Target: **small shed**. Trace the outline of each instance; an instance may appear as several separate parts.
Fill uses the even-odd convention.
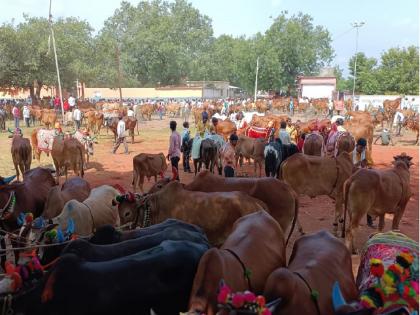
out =
[[[306,97],[309,98],[332,98],[333,94],[336,89],[337,82],[336,77],[312,76],[301,76],[297,78],[297,88],[299,97],[302,98]]]

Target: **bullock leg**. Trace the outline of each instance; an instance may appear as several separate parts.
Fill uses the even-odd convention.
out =
[[[142,194],[144,194],[143,184],[144,182],[144,177],[146,177],[142,174],[140,174],[140,183],[139,181],[138,185]]]
[[[405,210],[406,206],[408,202],[408,199],[406,202],[402,204],[400,208],[395,211],[392,223],[392,230],[399,230],[399,224],[401,220]]]
[[[340,222],[340,230],[342,230],[343,219],[342,218],[342,212],[343,198],[340,193],[339,196],[336,197],[335,204],[335,214],[333,226],[333,234],[338,237],[338,225]]]
[[[14,166],[16,171],[17,181],[19,181],[19,176],[20,176],[19,172],[19,168],[18,163],[14,162]],[[23,172],[22,173],[23,175]]]
[[[379,216],[379,220],[378,229],[379,232],[382,232],[385,226],[385,214],[383,214]]]

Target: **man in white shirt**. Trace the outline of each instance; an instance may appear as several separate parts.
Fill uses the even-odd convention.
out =
[[[112,152],[114,154],[122,142],[124,144],[125,152],[125,154],[128,154],[128,148],[126,140],[126,126],[122,116],[119,116],[119,121],[117,127],[117,139]]]
[[[74,108],[74,107],[76,104],[76,99],[71,95],[68,99],[68,101],[70,108]]]
[[[399,111],[398,110],[395,114],[394,120],[393,124],[397,126],[397,136],[401,136],[401,130],[404,119],[404,115]]]
[[[134,117],[134,111],[130,108],[132,107],[128,107],[127,114],[128,117]]]
[[[81,129],[80,128],[81,122],[81,112],[76,105],[75,108],[73,111],[73,120],[75,121],[76,129],[77,130]]]
[[[23,108],[23,117],[25,121],[27,127],[30,127],[30,111],[28,107],[28,106],[25,105]]]

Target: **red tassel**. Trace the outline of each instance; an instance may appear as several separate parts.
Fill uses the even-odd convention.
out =
[[[177,170],[173,165],[172,170],[172,172],[173,176],[171,180],[173,181],[177,179],[178,178],[178,174]]]

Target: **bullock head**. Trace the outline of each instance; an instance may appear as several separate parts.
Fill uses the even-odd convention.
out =
[[[395,166],[396,166],[402,162],[405,163],[405,164],[408,168],[415,163],[411,162],[412,158],[413,157],[409,156],[404,152],[399,155],[393,157],[394,159],[395,160],[391,163]]]
[[[90,156],[94,154],[94,143],[99,143],[96,140],[96,136],[94,137],[93,138],[88,135],[84,136],[83,135],[83,139],[85,144],[85,148]]]
[[[118,204],[118,208],[120,219],[120,224],[123,225],[132,222],[135,226],[143,221],[139,221],[141,215],[142,216],[145,209],[146,200],[147,196],[141,196],[138,194],[136,194],[129,192],[128,193],[120,195],[116,197],[116,201]]]

